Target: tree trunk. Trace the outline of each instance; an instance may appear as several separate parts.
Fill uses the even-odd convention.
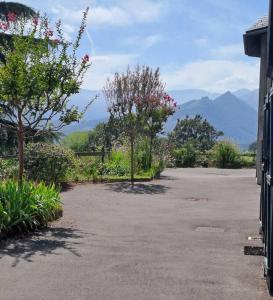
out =
[[[18,131],[18,151],[19,165],[18,180],[18,184],[21,185],[22,185],[24,169],[24,141],[25,137],[23,124],[22,123],[21,117],[19,114],[19,119],[18,126],[19,124]]]
[[[132,135],[130,138],[130,144],[131,148],[130,151],[131,153],[130,152],[131,156],[131,183],[133,186],[134,182],[134,138]]]

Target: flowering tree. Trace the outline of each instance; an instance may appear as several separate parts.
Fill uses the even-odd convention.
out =
[[[131,182],[134,182],[134,146],[137,135],[148,127],[151,138],[151,147],[155,136],[161,129],[168,116],[173,113],[174,109],[175,103],[164,91],[164,86],[160,80],[159,68],[155,71],[146,66],[141,67],[137,66],[132,72],[129,67],[125,73],[121,74],[116,73],[113,80],[108,79],[104,91],[106,98],[107,98],[109,111],[112,117],[119,119],[122,121],[124,132],[128,137],[130,142],[131,162]]]
[[[77,107],[69,105],[71,95],[78,93],[83,80],[83,76],[90,65],[88,54],[82,58],[78,58],[77,52],[85,29],[88,9],[84,12],[81,25],[74,43],[69,42],[65,40],[62,29],[61,20],[57,22],[55,31],[51,28],[47,17],[35,17],[30,20],[24,19],[17,22],[17,17],[15,13],[11,13],[7,15],[7,21],[0,24],[0,31],[5,34],[11,36],[4,45],[0,44],[0,53],[3,53],[5,59],[0,64],[0,108],[2,108],[5,118],[9,123],[0,121],[0,125],[16,132],[18,136],[19,179],[19,183],[22,182],[24,167],[24,146],[25,136],[32,133],[36,136],[42,133],[60,130],[64,126],[79,120],[83,112],[78,111]]]
[[[158,68],[154,71],[148,67],[144,67],[142,70],[142,86],[140,95],[137,100],[137,106],[138,110],[142,111],[145,130],[148,134],[150,141],[149,166],[150,168],[152,164],[152,156],[154,141],[158,133],[161,133],[166,122],[169,116],[173,115],[176,109],[177,104],[173,98],[165,92],[165,87],[160,78],[160,72]]]

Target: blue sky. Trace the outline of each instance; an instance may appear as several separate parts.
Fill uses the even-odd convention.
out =
[[[267,14],[268,10],[268,0],[111,0],[80,0],[76,1],[68,0],[38,0],[18,0],[42,12],[47,12],[53,21],[58,18],[62,19],[67,37],[71,39],[79,25],[81,13],[86,6],[90,6],[90,12],[88,20],[88,29],[82,44],[82,52],[91,54],[93,63],[84,83],[84,88],[94,90],[102,88],[107,77],[111,76],[114,72],[120,72],[126,69],[127,65],[147,64],[153,67],[160,67],[162,75],[168,90],[198,88],[216,92],[232,91],[243,88],[253,89],[258,87],[259,60],[244,56],[242,35],[258,18]]]

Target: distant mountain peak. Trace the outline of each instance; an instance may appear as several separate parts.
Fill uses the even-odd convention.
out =
[[[210,98],[207,96],[203,97],[201,99],[203,102],[205,99],[205,101],[209,100],[210,102]]]
[[[227,91],[221,96],[235,96],[232,92],[228,91]]]
[[[257,115],[256,111],[242,100],[229,91],[228,91],[223,94],[214,100],[210,100],[208,97],[204,97],[199,100],[191,101],[181,105],[179,110],[168,121],[166,127],[166,131],[169,132],[175,127],[177,119],[182,119],[187,116],[193,117],[198,114],[205,118],[218,130],[223,131],[226,139],[231,139],[243,147],[249,144],[256,139],[257,129]]]

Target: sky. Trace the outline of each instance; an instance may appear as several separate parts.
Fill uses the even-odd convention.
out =
[[[81,47],[81,54],[86,53],[91,55],[92,65],[85,78],[83,88],[91,90],[100,90],[104,85],[107,77],[111,77],[115,72],[123,72],[129,65],[133,67],[138,64],[145,64],[155,68],[160,67],[162,78],[168,90],[199,89],[220,93],[228,90],[233,91],[244,88],[253,89],[258,88],[259,70],[259,60],[244,55],[243,40],[243,33],[260,18],[268,13],[268,0],[123,0],[17,0],[20,2],[30,6],[42,13],[47,13],[53,22],[58,19],[62,20],[66,37],[72,40],[79,26],[83,10],[88,6],[90,7],[87,30],[83,39]]]

